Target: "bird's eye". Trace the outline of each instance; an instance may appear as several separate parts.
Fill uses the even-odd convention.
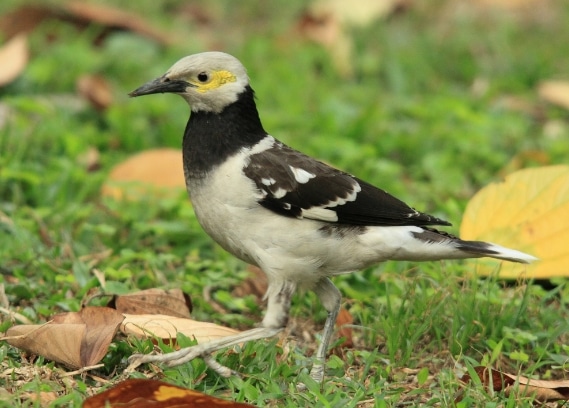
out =
[[[206,82],[209,78],[208,74],[206,72],[202,72],[197,75],[197,79],[201,82]]]

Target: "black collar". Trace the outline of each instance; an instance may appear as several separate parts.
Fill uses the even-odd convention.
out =
[[[183,142],[183,154],[184,166],[189,177],[204,177],[214,168],[222,163],[241,149],[253,146],[267,135],[260,121],[254,98],[254,91],[248,85],[235,102],[228,106],[221,113],[215,113],[200,111],[191,113],[185,131]]]

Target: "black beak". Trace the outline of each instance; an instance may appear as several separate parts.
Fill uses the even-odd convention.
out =
[[[129,93],[129,96],[135,97],[152,94],[161,93],[184,93],[188,87],[194,87],[194,85],[182,80],[170,80],[169,78],[162,76],[145,84],[133,91]]]

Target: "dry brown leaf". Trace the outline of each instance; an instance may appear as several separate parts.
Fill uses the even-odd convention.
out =
[[[559,165],[520,170],[507,176],[504,182],[491,184],[477,193],[468,204],[464,214],[460,232],[462,238],[472,240],[481,240],[493,242],[537,256],[539,260],[529,265],[486,259],[469,260],[469,264],[478,274],[489,275],[498,272],[500,277],[513,278],[547,278],[569,275],[569,198],[569,166]]]
[[[349,348],[353,347],[353,335],[351,326],[353,323],[353,317],[349,311],[343,307],[342,307],[339,312],[338,316],[336,320],[336,325],[338,328],[338,336],[345,339],[341,346]]]
[[[83,20],[87,22],[95,22],[110,28],[125,29],[144,36],[162,44],[166,45],[170,43],[170,36],[154,28],[146,21],[134,13],[109,6],[79,1],[73,1],[68,3],[64,8],[70,15],[79,20]]]
[[[513,156],[510,160],[498,173],[500,177],[504,178],[508,176],[508,174],[512,173],[516,171],[521,170],[532,165],[536,165],[545,166],[550,164],[551,160],[549,154],[543,151],[539,150],[523,150]]]
[[[569,380],[554,381],[536,380],[501,372],[497,370],[481,366],[473,368],[484,386],[488,387],[491,385],[494,391],[503,391],[508,395],[514,392],[518,395],[529,396],[534,396],[538,401],[545,402],[550,401],[569,400]],[[460,380],[466,383],[471,382],[471,375],[465,374]]]
[[[398,9],[407,7],[410,0],[378,0],[374,1],[364,0],[317,0],[312,3],[299,19],[297,26],[301,35],[306,38],[321,45],[327,49],[336,68],[342,76],[349,77],[353,75],[353,46],[349,28],[355,26],[366,26],[389,14]]]
[[[50,323],[43,325],[19,325],[11,327],[6,333],[7,338],[3,339],[13,346],[34,354],[43,356],[47,359],[61,363],[70,368],[79,368],[82,366],[81,359],[81,346],[87,327],[83,324],[59,324],[55,325]]]
[[[125,314],[149,314],[165,315],[184,318],[189,318],[192,306],[190,297],[179,289],[164,290],[154,288],[125,295],[115,296],[107,306],[115,308],[118,311]]]
[[[37,403],[41,407],[45,407],[49,406],[51,402],[55,401],[57,398],[57,393],[50,391],[42,391],[40,392],[27,392],[20,395],[20,398],[24,401],[31,401]]]
[[[66,313],[54,316],[53,320],[54,324],[60,322],[64,323],[85,324],[86,328],[85,336],[81,345],[81,367],[91,366],[100,361],[105,355],[112,340],[118,329],[119,324],[123,321],[123,317],[121,313],[113,309],[105,307],[94,307],[90,306],[84,308],[79,312],[74,312]]]
[[[162,315],[136,315],[124,314],[125,318],[120,327],[121,331],[126,334],[134,335],[142,338],[155,337],[160,338],[165,340],[176,339],[177,333],[179,332],[190,338],[195,338],[199,344],[238,333],[238,331],[233,329],[206,322],[202,322],[189,319]]]
[[[4,37],[9,39],[22,33],[27,34],[52,14],[49,7],[39,5],[23,5],[1,16],[0,17],[0,32],[2,32]]]
[[[101,393],[88,398],[83,402],[83,408],[127,407],[146,408],[179,408],[184,407],[203,408],[216,407],[237,408],[254,407],[251,405],[234,402],[217,398],[192,390],[169,384],[161,381],[144,379],[128,379],[123,381],[111,388]]]
[[[475,0],[474,4],[480,8],[487,9],[491,10],[500,9],[507,11],[522,12],[530,12],[533,10],[535,13],[536,8],[546,8],[549,6],[547,1],[543,0]]]
[[[29,55],[27,35],[23,34],[19,34],[6,42],[0,49],[0,87],[8,84],[15,80],[23,71],[28,63]]]
[[[111,88],[107,80],[103,77],[99,75],[82,75],[77,81],[77,87],[78,93],[92,105],[97,111],[103,111],[111,105],[113,98]]]
[[[541,98],[548,102],[559,106],[569,110],[569,81],[555,80],[551,80],[549,81],[545,81],[540,83],[538,89],[538,93]]]
[[[317,43],[321,45],[327,50],[336,69],[341,76],[345,77],[349,77],[353,76],[354,70],[352,63],[352,50],[353,46],[350,38],[336,16],[330,13],[320,14],[313,12],[308,12],[302,16],[298,23],[298,29],[301,35],[309,40]]]
[[[72,368],[80,368],[94,365],[104,357],[123,317],[120,313],[113,309],[97,307],[87,307],[78,312],[73,312],[56,315],[50,323],[43,325],[21,325],[10,328],[6,334],[12,338],[6,340],[9,344],[35,354],[41,355],[50,360],[56,361]]]
[[[177,195],[185,189],[185,184],[181,150],[164,148],[144,151],[129,158],[113,168],[102,189],[103,195],[117,199],[140,200],[146,200],[150,197],[172,197]]]
[[[78,163],[89,172],[93,172],[99,170],[101,166],[101,156],[99,151],[97,148],[90,146],[85,153],[81,154],[77,159]]]
[[[56,3],[28,5],[24,5],[9,12],[0,17],[0,30],[6,38],[11,38],[20,33],[28,33],[44,21],[50,19],[56,19],[74,24],[77,28],[82,29],[94,23],[101,25],[107,29],[101,36],[105,36],[108,32],[118,30],[129,30],[165,45],[169,44],[171,36],[154,28],[147,22],[136,14],[108,6],[76,1],[62,5]]]
[[[379,19],[387,16],[399,8],[407,7],[409,2],[402,0],[379,0],[375,1],[363,0],[352,0],[348,2],[344,0],[317,0],[312,3],[309,9],[312,14],[317,16],[328,15],[332,15],[336,17],[342,25],[353,26],[367,26]]]

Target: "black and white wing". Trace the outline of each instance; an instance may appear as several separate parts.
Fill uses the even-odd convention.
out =
[[[300,218],[307,218],[330,222],[352,225],[373,226],[403,226],[452,225],[444,220],[417,211],[386,192],[349,174],[338,170],[275,141],[271,148],[250,156],[248,163],[244,169],[244,174],[253,181],[261,193],[260,204],[266,208],[282,215]]]

